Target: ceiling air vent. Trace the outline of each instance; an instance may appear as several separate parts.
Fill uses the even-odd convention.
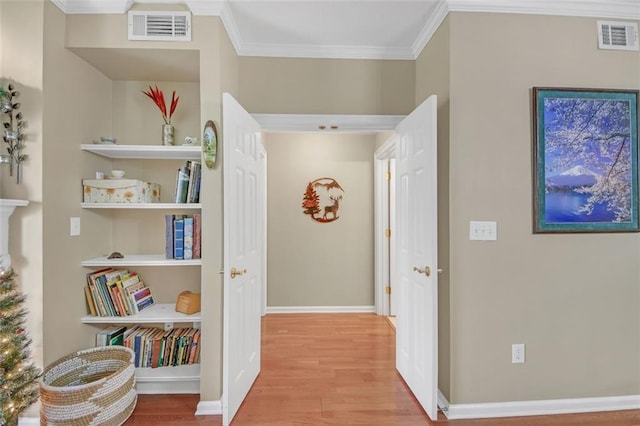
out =
[[[129,11],[128,16],[128,40],[135,40],[179,41],[191,41],[191,16],[190,12],[155,12]]]
[[[598,21],[598,26],[599,48],[602,49],[627,50],[639,50],[638,45],[638,27],[637,23],[627,22]]]

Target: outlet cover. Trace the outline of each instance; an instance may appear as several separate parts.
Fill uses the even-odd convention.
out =
[[[525,363],[525,344],[513,344],[512,347],[512,363],[516,364],[519,363]]]

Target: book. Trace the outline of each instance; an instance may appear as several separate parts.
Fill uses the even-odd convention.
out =
[[[174,215],[168,214],[165,217],[165,255],[166,259],[174,259]]]
[[[90,287],[88,285],[84,287],[85,296],[90,313],[93,316],[97,316],[97,313]]]
[[[150,294],[141,299],[136,303],[138,311],[140,312],[154,305],[155,303],[152,295]]]
[[[183,254],[183,259],[193,259],[193,217],[186,216],[183,220],[184,221]]]
[[[183,216],[176,216],[176,219],[174,221],[174,259],[184,259],[184,221]]]
[[[197,259],[201,258],[201,214],[196,212],[193,216],[193,259]]]
[[[187,194],[187,203],[197,203],[199,198],[199,181],[201,173],[201,164],[196,161],[191,161],[189,164],[190,171],[189,180],[189,184]]]
[[[124,346],[124,334],[126,330],[126,327],[113,325],[108,327],[107,327],[96,334],[96,346],[110,346],[117,345]]]
[[[189,166],[189,162],[188,162],[178,170],[177,173],[176,182],[175,203],[187,203],[187,195],[189,184],[189,172],[190,174]]]

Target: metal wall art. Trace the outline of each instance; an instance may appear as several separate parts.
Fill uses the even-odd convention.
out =
[[[334,178],[323,177],[308,183],[304,193],[302,205],[303,213],[309,215],[312,220],[322,223],[328,223],[337,220],[339,217],[338,213],[340,208],[340,203],[343,197],[344,191],[338,182]]]
[[[16,183],[21,183],[22,173],[22,162],[27,159],[27,155],[22,153],[24,146],[24,140],[25,136],[23,132],[26,123],[23,120],[22,113],[18,111],[21,104],[15,101],[19,94],[13,84],[8,84],[7,88],[0,87],[0,112],[4,115],[1,119],[4,131],[3,134],[3,139],[7,146],[7,154],[0,155],[0,163],[8,163],[10,176],[16,175]]]

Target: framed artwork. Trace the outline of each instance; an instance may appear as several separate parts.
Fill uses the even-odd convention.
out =
[[[550,88],[533,87],[533,173],[534,233],[615,232],[635,232],[639,231],[638,205],[638,91],[631,90]]]
[[[213,168],[215,164],[217,153],[217,130],[215,124],[212,120],[208,120],[205,124],[203,132],[203,142],[202,146],[204,159],[205,163],[209,169]]]

